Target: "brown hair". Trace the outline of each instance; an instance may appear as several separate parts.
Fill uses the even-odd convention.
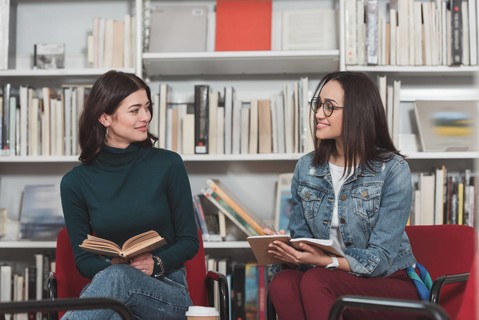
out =
[[[85,163],[90,163],[94,160],[100,149],[105,143],[106,129],[98,120],[103,113],[110,115],[114,114],[122,101],[131,94],[139,90],[145,90],[150,103],[149,106],[150,113],[153,115],[151,95],[150,89],[144,81],[134,74],[111,70],[102,75],[96,80],[86,101],[79,122],[79,142],[81,149],[79,160]],[[143,146],[150,147],[158,140],[154,135],[148,132],[147,139],[137,143]]]
[[[400,152],[395,147],[389,133],[384,107],[376,84],[366,74],[359,72],[334,72],[326,75],[322,78],[315,91],[314,97],[318,97],[324,85],[330,81],[337,81],[342,87],[344,94],[343,100],[344,106],[342,133],[346,173],[349,174],[358,164],[363,164],[372,169],[371,161],[386,161]],[[314,134],[315,152],[313,159],[313,165],[324,165],[329,161],[330,157],[339,154],[334,139],[320,140]],[[313,133],[317,123],[316,117],[314,117],[314,124]]]

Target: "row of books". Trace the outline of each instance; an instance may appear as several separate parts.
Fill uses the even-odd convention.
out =
[[[479,57],[478,44],[478,22],[479,8],[476,0],[427,1],[407,0],[385,2],[374,0],[345,0],[345,31],[346,65],[392,65],[405,66],[458,65],[477,65]]]
[[[158,147],[165,148],[184,154],[244,154],[267,153],[297,153],[306,152],[313,149],[310,123],[312,119],[309,111],[308,88],[308,78],[301,78],[300,81],[284,84],[283,90],[270,99],[241,100],[236,97],[236,90],[232,87],[225,87],[222,93],[206,85],[194,85],[194,103],[176,103],[172,101],[172,88],[167,84],[160,84],[159,94],[153,95],[153,117],[150,124],[150,131],[159,138]],[[15,87],[8,83],[3,85],[0,97],[0,139],[2,146],[2,155],[19,155],[23,156],[48,155],[76,155],[80,151],[77,140],[78,120],[85,100],[90,90],[90,85],[66,86],[57,90],[52,88],[44,87],[38,90],[28,86]]]
[[[207,265],[207,270],[215,270],[225,275],[227,279],[230,293],[230,319],[266,319],[266,306],[268,285],[270,276],[269,270],[267,266],[261,266],[253,262],[236,262],[229,258],[219,258],[207,257],[206,263]]]
[[[45,87],[38,90],[28,86],[15,87],[8,83],[2,86],[3,91],[0,97],[0,139],[2,147],[2,155],[11,155],[32,156],[41,155],[45,156],[60,155],[76,155],[79,151],[77,139],[78,119],[83,107],[83,103],[89,90],[89,86],[70,86],[57,90]]]
[[[182,154],[245,154],[268,153],[303,153],[313,149],[313,141],[311,131],[312,115],[309,110],[308,78],[304,77],[293,83],[284,84],[282,91],[269,98],[242,100],[236,97],[236,90],[232,87],[225,87],[221,93],[208,85],[194,85],[194,104],[182,103],[176,103],[172,101],[172,88],[167,84],[160,84],[159,95],[154,95],[153,118],[150,124],[150,131],[159,137],[158,146],[176,151]]]
[[[180,52],[270,50],[332,50],[338,48],[337,25],[337,11],[333,9],[315,9],[273,10],[272,1],[217,0],[215,6],[201,5],[159,4],[152,4],[145,12],[144,26],[146,43],[144,49],[148,52]]]
[[[134,16],[126,14],[122,20],[100,17],[95,17],[93,20],[92,32],[88,36],[88,62],[95,68],[133,68],[135,59],[134,57],[136,45],[136,34],[135,30],[136,20]]]
[[[55,261],[53,257],[47,253],[38,253],[34,254],[35,264],[27,266],[22,270],[17,270],[14,265],[7,264],[0,266],[0,301],[5,302],[48,299],[48,291],[47,282],[50,272],[55,271]],[[48,313],[36,312],[38,313],[17,313],[13,315],[5,314],[5,320],[48,320]]]
[[[461,173],[449,173],[445,165],[430,172],[420,174],[419,180],[415,186],[413,206],[411,211],[410,222],[411,225],[455,224],[462,224],[474,227],[475,222],[474,219],[477,208],[478,190],[478,178],[468,169]]]

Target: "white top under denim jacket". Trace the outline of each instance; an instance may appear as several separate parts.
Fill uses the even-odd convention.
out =
[[[372,162],[373,171],[364,165],[358,166],[356,172],[346,180],[340,190],[338,205],[339,221],[339,228],[345,247],[344,253],[352,272],[358,276],[375,277],[384,277],[414,264],[415,261],[408,238],[404,230],[410,211],[413,193],[409,166],[402,157],[395,155],[386,162]],[[290,222],[290,230],[292,238],[305,237],[329,239],[335,197],[329,165],[315,167],[311,165],[313,152],[301,157],[296,166],[291,187],[293,206]],[[275,264],[271,269],[274,274],[283,267]]]

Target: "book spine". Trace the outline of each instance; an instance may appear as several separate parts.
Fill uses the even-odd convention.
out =
[[[454,65],[461,65],[463,61],[462,60],[463,55],[462,30],[462,0],[451,0],[450,4],[451,6],[450,11],[451,9],[451,38],[452,36],[451,43],[452,41],[451,48],[452,59],[451,64]]]
[[[208,134],[209,126],[208,122],[209,116],[209,86],[205,85],[195,85],[194,89],[195,91],[195,97],[194,101],[195,109],[195,154],[208,154]]]
[[[207,180],[207,184],[211,189],[212,191],[216,193],[238,214],[255,230],[255,234],[259,234],[260,235],[264,234],[263,227],[261,226],[246,212],[230,197],[212,180]]]
[[[11,89],[11,85],[12,84],[8,83],[4,85],[3,96],[3,114],[1,115],[2,119],[2,123],[0,124],[1,128],[1,138],[2,150],[2,154],[8,153],[10,145],[9,127],[10,123],[10,105]]]
[[[374,0],[369,0],[366,7],[367,13],[367,43],[366,45],[367,57],[366,57],[368,65],[378,65],[378,2]]]
[[[227,202],[220,196],[210,188],[202,189],[203,194],[214,204],[243,231],[248,235],[257,235],[257,233],[233,208],[229,206]]]
[[[245,320],[244,300],[245,290],[245,263],[237,263],[233,265],[232,288],[231,292],[232,306],[232,320]]]
[[[200,229],[204,238],[208,238],[209,234],[205,220],[205,217],[202,205],[200,199],[198,195],[193,196],[193,202],[196,214],[199,224]]]

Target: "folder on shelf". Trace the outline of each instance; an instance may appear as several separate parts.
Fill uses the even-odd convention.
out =
[[[217,0],[216,5],[216,36],[215,51],[240,51],[271,50],[272,0]]]
[[[150,19],[150,30],[148,52],[202,52],[206,51],[206,39],[208,12],[208,7],[199,5],[193,6],[157,6],[152,9]]]

